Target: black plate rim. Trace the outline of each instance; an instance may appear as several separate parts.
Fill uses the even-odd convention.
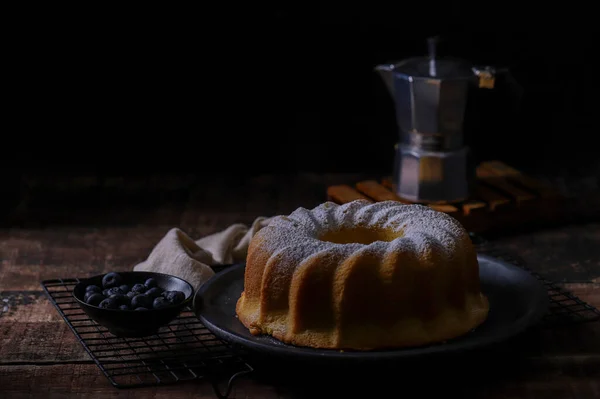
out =
[[[396,360],[429,355],[453,353],[473,350],[505,341],[519,334],[540,321],[547,312],[550,303],[545,286],[527,270],[498,258],[483,254],[477,254],[478,259],[484,260],[501,265],[506,268],[520,273],[524,278],[529,279],[533,286],[537,287],[532,294],[533,306],[528,309],[527,317],[523,317],[517,322],[497,333],[497,334],[471,341],[463,338],[459,341],[436,345],[412,348],[403,348],[391,350],[359,351],[341,351],[329,349],[319,349],[293,346],[283,343],[275,345],[264,341],[255,341],[239,335],[220,326],[204,316],[201,308],[198,304],[207,291],[211,289],[212,285],[224,276],[245,268],[245,262],[229,266],[217,273],[208,280],[195,292],[193,303],[194,312],[207,329],[219,338],[242,347],[267,354],[311,360],[358,360],[362,361],[375,360]]]

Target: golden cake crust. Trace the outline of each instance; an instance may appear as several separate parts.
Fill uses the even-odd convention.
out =
[[[465,229],[452,217],[422,205],[407,205],[392,201],[372,203],[361,199],[343,205],[327,202],[312,209],[299,208],[288,216],[278,216],[254,235],[249,245],[244,280],[244,290],[236,305],[237,316],[253,335],[268,334],[286,343],[317,348],[364,350],[425,345],[442,341],[463,335],[482,323],[490,310],[487,299],[480,291],[478,263],[475,250]]]

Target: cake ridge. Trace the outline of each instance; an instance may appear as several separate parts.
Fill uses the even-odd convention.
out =
[[[338,317],[336,319],[338,330],[344,322],[348,322],[343,317],[343,308],[348,301],[358,296],[353,291],[362,290],[362,287],[347,284],[351,279],[363,277],[360,274],[363,268],[370,268],[377,264],[377,260],[381,260],[385,255],[383,251],[388,244],[379,240],[370,244],[357,249],[352,255],[348,257],[338,266],[332,289],[335,299],[333,305],[337,312]],[[360,285],[365,283],[364,279],[360,279]],[[373,265],[369,264],[373,261]]]
[[[364,206],[356,212],[354,219],[356,223],[363,225],[364,224],[373,226],[378,224],[378,215],[386,210],[394,207],[394,204],[390,203],[380,203],[380,206]]]
[[[334,206],[334,210],[332,213],[335,224],[334,228],[348,228],[354,226],[354,218],[357,210],[361,209],[363,207],[363,203],[354,201],[353,202],[349,202],[342,205]]]
[[[332,214],[331,210],[336,209],[339,205],[329,201],[319,205],[311,210],[310,211],[316,220],[320,221],[320,229],[327,229],[332,227],[330,226],[335,226],[335,220]]]
[[[318,328],[320,320],[313,324],[309,319],[315,316],[315,311],[319,313],[322,318],[326,319],[333,316],[333,301],[327,300],[328,290],[318,291],[325,294],[325,298],[315,298],[315,294],[311,288],[317,287],[321,284],[326,286],[330,285],[339,263],[343,263],[349,257],[351,253],[356,252],[356,245],[337,245],[331,247],[327,246],[303,260],[298,266],[292,278],[289,293],[290,312],[288,322],[289,331],[296,334],[309,328]],[[323,258],[332,261],[324,263]]]
[[[322,228],[320,222],[316,219],[311,211],[303,207],[300,207],[290,214],[289,218],[306,225],[313,230],[317,230]]]
[[[261,294],[263,298],[266,297],[271,298],[275,302],[275,306],[267,306],[268,301],[261,302],[260,309],[259,319],[264,321],[264,312],[274,309],[284,309],[287,307],[281,305],[281,301],[285,299],[285,303],[289,305],[289,292],[291,281],[291,277],[295,271],[299,266],[300,261],[309,257],[320,249],[318,246],[308,244],[299,246],[291,244],[276,250],[269,258],[266,263],[263,276],[261,283]],[[272,269],[278,268],[275,272]]]

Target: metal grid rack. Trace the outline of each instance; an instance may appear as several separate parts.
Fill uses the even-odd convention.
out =
[[[180,316],[167,326],[162,328],[156,335],[140,338],[119,338],[114,336],[87,316],[73,299],[71,292],[79,280],[71,279],[42,280],[42,285],[48,297],[84,348],[103,373],[116,388],[130,388],[154,385],[170,384],[179,382],[202,379],[210,381],[217,397],[224,398],[228,397],[237,378],[254,370],[244,359],[244,354],[242,350],[219,339],[203,326],[195,314],[188,308]],[[489,246],[487,241],[480,237],[472,235],[472,239],[479,252],[504,260],[528,270],[547,287],[551,304],[549,311],[543,321],[544,326],[552,326],[558,324],[570,324],[600,320],[600,311],[526,267],[525,263],[517,257]],[[214,271],[221,270],[227,266],[222,266]]]
[[[42,286],[48,297],[70,328],[78,340],[112,385],[118,388],[129,388],[167,384],[200,379],[206,379],[210,381],[218,398],[225,398],[229,396],[234,382],[237,378],[252,371],[252,367],[244,361],[242,352],[216,337],[205,328],[193,312],[188,307],[170,324],[160,329],[157,334],[139,338],[121,338],[117,337],[88,317],[73,298],[72,291],[79,279],[42,280]]]

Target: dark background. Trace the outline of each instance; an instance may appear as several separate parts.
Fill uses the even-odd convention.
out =
[[[322,6],[311,9],[290,3],[273,8],[225,5],[219,9],[167,10],[149,7],[136,9],[26,10],[14,14],[4,59],[11,72],[4,77],[11,88],[5,113],[3,167],[5,179],[24,173],[91,173],[127,176],[148,173],[209,173],[225,171],[247,174],[270,172],[358,172],[389,173],[397,135],[391,99],[373,68],[377,64],[426,53],[426,38],[436,34],[446,39],[439,52],[479,63],[508,67],[522,90],[520,97],[503,84],[477,101],[479,112],[469,114],[475,128],[470,140],[477,159],[499,159],[523,169],[541,172],[590,167],[598,159],[596,141],[597,77],[592,25],[585,23],[586,11],[566,8],[522,9],[509,4],[415,4],[356,6]]]

